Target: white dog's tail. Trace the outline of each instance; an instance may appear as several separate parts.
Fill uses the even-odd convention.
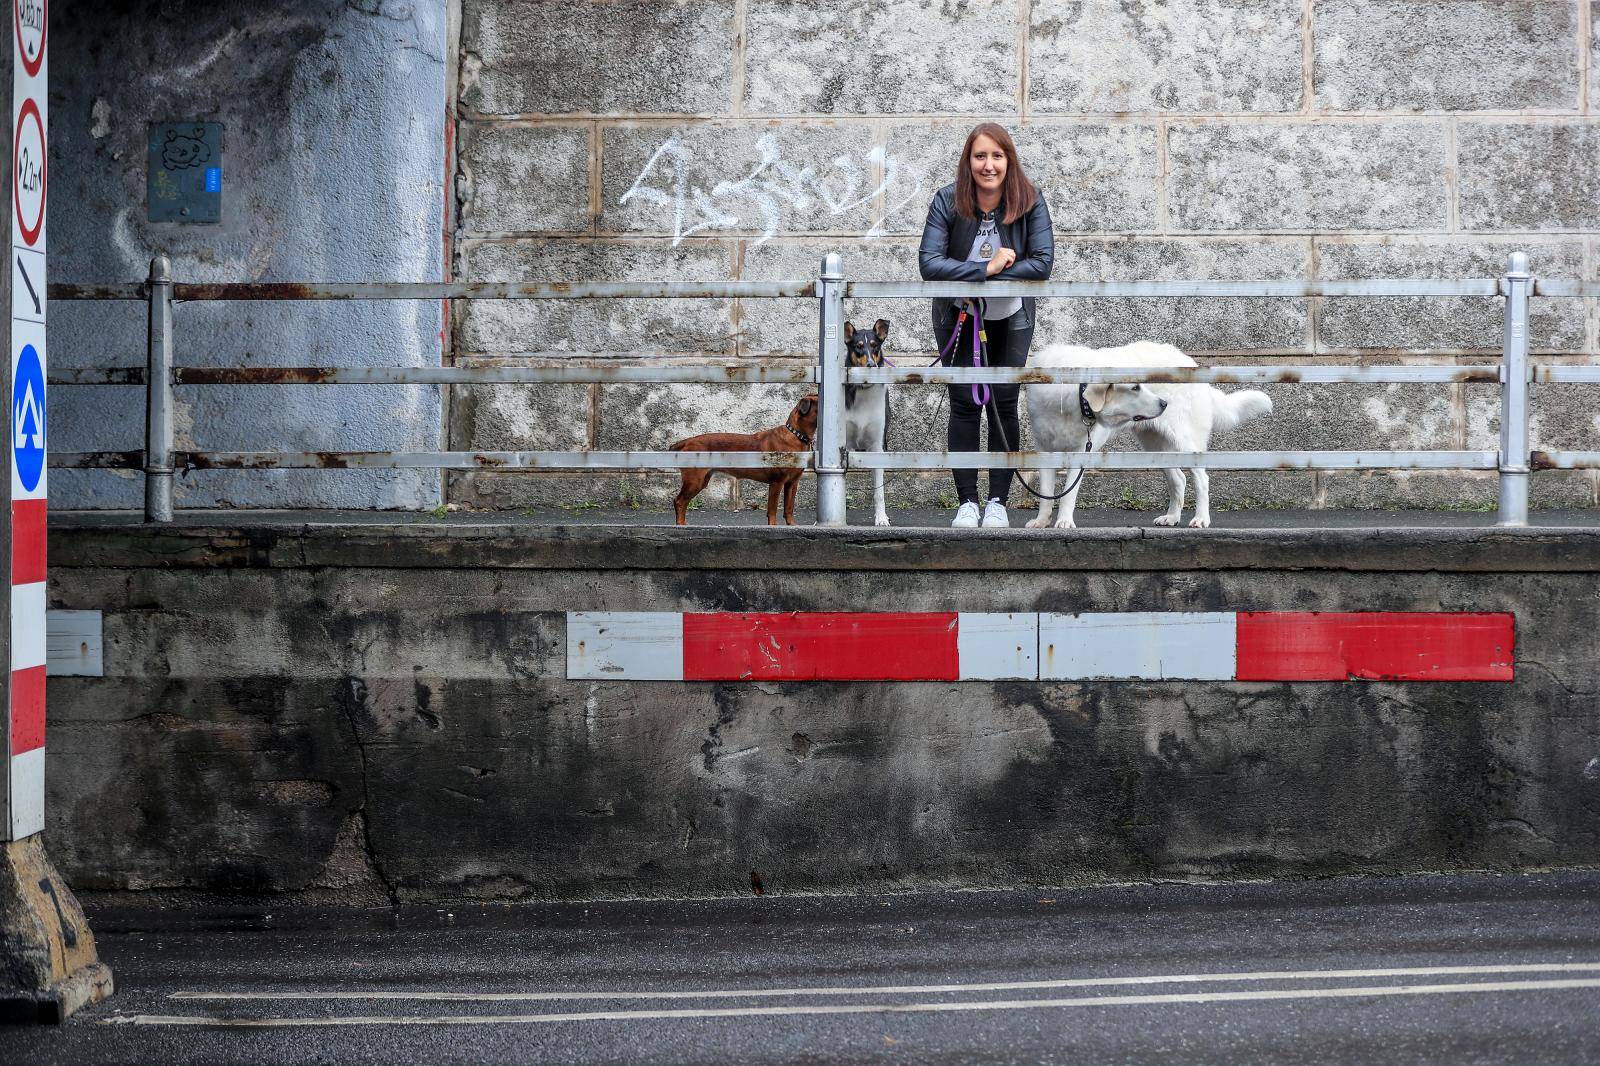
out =
[[[1213,430],[1219,432],[1225,432],[1255,418],[1271,413],[1273,405],[1269,396],[1259,390],[1248,390],[1232,393],[1224,393],[1220,389],[1212,388],[1213,410]]]

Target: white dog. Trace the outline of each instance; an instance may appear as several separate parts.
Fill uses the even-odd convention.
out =
[[[1087,438],[1096,453],[1122,427],[1131,426],[1145,451],[1205,452],[1213,431],[1225,431],[1272,410],[1271,398],[1256,389],[1227,394],[1207,384],[1028,385],[1027,404],[1033,435],[1040,451],[1082,452]],[[1196,367],[1195,360],[1169,344],[1139,342],[1115,348],[1096,349],[1073,345],[1051,345],[1029,364],[1036,367]],[[1181,469],[1168,469],[1169,501],[1167,510],[1153,522],[1168,527],[1180,523],[1187,485]],[[1195,513],[1189,525],[1200,529],[1210,525],[1208,473],[1205,468],[1192,468],[1195,484]],[[1064,498],[1056,528],[1072,528],[1080,480]],[[1026,523],[1029,528],[1046,528],[1051,524],[1052,500],[1042,499],[1038,517]],[[1051,496],[1055,491],[1055,470],[1042,470],[1040,493]]]

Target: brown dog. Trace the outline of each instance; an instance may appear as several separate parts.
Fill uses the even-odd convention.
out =
[[[674,443],[669,449],[676,451],[777,452],[809,450],[817,424],[818,398],[814,393],[802,398],[792,410],[784,425],[749,434],[719,433],[700,434]],[[706,487],[713,473],[768,483],[767,525],[776,525],[779,494],[783,494],[785,524],[794,525],[794,503],[799,480],[804,472],[799,468],[733,468],[684,468],[681,472],[682,483],[674,504],[677,525],[686,525],[687,505]]]

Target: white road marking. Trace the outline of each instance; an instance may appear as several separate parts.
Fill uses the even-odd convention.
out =
[[[825,1004],[764,1007],[637,1010],[486,1016],[368,1016],[288,1018],[215,1018],[199,1016],[133,1015],[103,1019],[100,1024],[234,1028],[454,1025],[506,1025],[578,1022],[827,1015],[929,1013],[1132,1005],[1195,1004],[1254,1001],[1368,998],[1475,993],[1600,989],[1600,979],[1558,979],[1452,984],[1285,989],[1108,996],[1056,999],[937,1002],[905,1004]]]
[[[1292,980],[1320,980],[1502,975],[1540,973],[1600,973],[1600,963],[1548,963],[1294,971],[1273,971],[1085,978],[957,984],[846,987],[842,986],[703,990],[471,992],[384,990],[352,991],[309,990],[299,991],[180,991],[169,994],[168,999],[195,1000],[397,1000],[455,1002],[520,1002],[570,1000],[663,1000],[680,999],[964,993],[1098,987]]]

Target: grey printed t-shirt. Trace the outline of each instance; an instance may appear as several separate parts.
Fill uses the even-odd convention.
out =
[[[993,213],[987,213],[980,219],[978,232],[967,257],[967,261],[986,262],[993,258],[1001,246],[996,223]],[[996,321],[1009,318],[1022,308],[1021,297],[987,299],[984,317],[986,321]],[[961,300],[955,300],[956,305],[960,306]]]

